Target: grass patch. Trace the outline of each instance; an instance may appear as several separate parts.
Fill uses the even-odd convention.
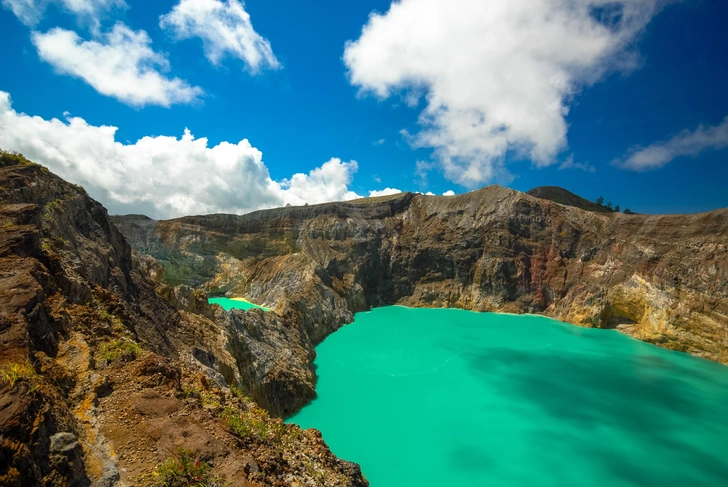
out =
[[[199,461],[195,461],[191,452],[180,448],[176,455],[167,459],[156,468],[153,474],[153,478],[156,485],[167,487],[186,487],[190,486],[199,487],[220,487],[230,485],[223,479],[212,474],[212,468],[205,462]]]
[[[271,429],[268,423],[270,419],[268,415],[264,410],[257,408],[253,408],[248,411],[242,411],[234,407],[227,406],[222,414],[222,418],[234,432],[238,436],[242,439],[255,438],[262,441],[267,440],[271,435]]]
[[[28,382],[33,390],[37,388],[40,378],[33,367],[28,363],[22,364],[18,363],[14,363],[0,369],[0,384],[7,385],[10,389],[14,388],[17,383],[22,382]]]
[[[266,443],[275,448],[281,455],[285,449],[291,448],[303,433],[301,429],[294,426],[288,427],[279,419],[272,419],[267,412],[251,403],[245,411],[232,406],[226,407],[222,413],[221,417],[236,435],[243,440],[255,440]]]
[[[235,386],[231,386],[230,389],[231,393],[236,397],[246,404],[252,403],[252,400],[246,395],[242,389]]]
[[[124,362],[127,362],[135,360],[142,355],[143,351],[137,343],[127,339],[120,339],[116,340],[113,340],[102,345],[99,352],[100,357],[108,366],[120,360]]]

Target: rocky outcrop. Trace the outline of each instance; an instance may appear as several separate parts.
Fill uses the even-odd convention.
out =
[[[298,323],[314,345],[343,324],[351,321],[354,311],[395,303],[413,306],[450,306],[476,310],[543,314],[582,326],[613,328],[661,346],[728,364],[728,209],[693,215],[630,215],[586,211],[497,186],[492,186],[460,196],[445,197],[405,194],[372,202],[366,200],[263,211],[241,216],[210,215],[155,222],[140,216],[113,217],[136,251],[155,256],[163,267],[163,280],[203,287],[211,294],[240,296],[271,308],[288,323]]]
[[[153,485],[164,484],[164,464],[181,455],[211,467],[211,475],[235,486],[298,485],[366,486],[358,467],[333,457],[318,433],[284,425],[245,397],[244,391],[256,396],[274,412],[295,401],[289,395],[310,398],[314,387],[310,362],[313,346],[275,350],[286,328],[282,318],[257,314],[228,314],[208,306],[203,292],[187,287],[172,288],[154,277],[162,272],[152,258],[133,257],[131,248],[101,206],[82,190],[17,155],[0,153],[0,486],[80,486]]]

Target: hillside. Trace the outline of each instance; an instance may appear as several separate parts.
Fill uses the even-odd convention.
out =
[[[312,395],[312,346],[297,334],[295,324],[281,322],[279,317],[259,311],[224,313],[220,307],[209,308],[204,294],[186,287],[173,288],[153,279],[159,272],[156,262],[136,256],[100,204],[88,197],[84,190],[15,155],[0,153],[0,436],[0,486],[80,486],[167,485],[178,466],[191,484],[195,476],[211,485],[260,486],[307,485],[360,486],[368,485],[356,465],[335,458],[316,430],[303,431],[272,417],[249,398],[264,397],[259,403],[275,414],[295,400],[309,400]],[[282,333],[296,341],[281,348]]]
[[[615,328],[636,338],[728,364],[728,209],[695,215],[629,215],[586,211],[497,186],[491,186],[464,195],[445,197],[405,194],[368,205],[341,203],[263,211],[241,216],[227,215],[195,216],[159,222],[134,216],[112,218],[136,250],[159,260],[166,282],[203,287],[210,295],[238,295],[268,307],[288,320],[300,323],[313,344],[352,319],[354,312],[384,305],[449,306],[475,310],[543,314],[581,326]]]
[[[582,210],[596,212],[607,213],[612,212],[607,208],[597,204],[579,196],[563,188],[554,186],[542,186],[531,189],[526,193],[532,196],[538,198],[546,199],[557,203],[582,209]]]

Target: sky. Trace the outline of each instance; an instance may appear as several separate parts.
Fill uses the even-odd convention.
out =
[[[639,213],[694,213],[728,206],[728,28],[728,2],[717,0],[405,0],[339,1],[247,0],[0,0],[0,149],[17,151],[86,189],[113,213],[144,213],[157,219],[220,212],[240,214],[262,208],[358,198],[404,191],[451,195],[497,183],[523,192],[541,185],[558,185],[593,201],[599,197]]]

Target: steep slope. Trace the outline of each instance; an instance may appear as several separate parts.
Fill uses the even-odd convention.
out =
[[[153,260],[134,258],[129,245],[110,220],[105,209],[79,188],[16,155],[0,153],[0,444],[0,486],[69,486],[162,485],[174,461],[192,475],[206,477],[210,486],[230,481],[232,485],[312,485],[366,486],[357,466],[333,457],[318,433],[284,425],[227,384],[240,386],[269,400],[278,393],[287,404],[292,401],[287,394],[311,398],[313,375],[310,365],[312,348],[301,339],[284,352],[270,351],[286,327],[277,317],[264,317],[262,312],[230,313],[207,307],[205,295],[184,287],[172,289],[150,279],[158,271]],[[258,383],[256,372],[266,375]],[[257,365],[264,358],[270,364]]]
[[[611,211],[607,208],[597,204],[579,196],[563,188],[554,186],[541,186],[531,189],[526,193],[532,196],[538,198],[546,199],[563,205],[572,206],[587,211],[606,213]]]
[[[113,218],[137,251],[150,254],[162,263],[164,279],[203,287],[213,295],[231,294],[244,297],[273,309],[288,321],[300,323],[313,344],[353,318],[351,313],[371,307],[397,303],[415,306],[452,306],[475,310],[540,313],[579,325],[619,329],[639,339],[725,363],[728,359],[728,209],[703,214],[654,216],[588,212],[496,186],[455,197],[438,197],[408,194],[373,204],[341,203],[264,211],[242,216],[210,215],[156,222],[136,216]]]

